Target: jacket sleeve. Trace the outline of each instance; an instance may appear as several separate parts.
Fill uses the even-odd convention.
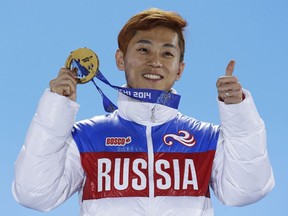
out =
[[[17,202],[27,207],[42,211],[49,211],[62,203],[67,199],[81,187],[84,175],[81,165],[79,152],[71,134],[71,130],[75,120],[75,116],[79,108],[78,104],[65,97],[59,95],[46,90],[38,105],[37,111],[31,123],[26,136],[25,142],[20,152],[15,164],[15,176],[12,187],[12,193]]]
[[[251,95],[248,91],[244,90],[245,100],[238,104],[232,105],[227,105],[219,101],[219,106],[221,125],[220,134],[213,165],[211,180],[211,186],[217,198],[224,204],[234,206],[241,206],[250,204],[258,201],[271,191],[275,184],[271,165],[268,156],[266,144],[266,135],[265,126],[257,111]]]

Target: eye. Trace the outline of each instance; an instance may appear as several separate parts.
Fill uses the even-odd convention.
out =
[[[143,48],[138,48],[137,51],[141,53],[148,53],[148,49],[146,48],[145,48],[141,47]]]
[[[163,55],[165,57],[174,57],[174,54],[170,52],[164,52]]]

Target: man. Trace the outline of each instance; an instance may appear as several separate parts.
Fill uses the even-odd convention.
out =
[[[80,195],[81,215],[143,215],[148,216],[159,215],[194,215],[214,215],[210,198],[209,185],[213,190],[216,196],[222,203],[234,206],[241,206],[253,203],[264,197],[274,187],[274,179],[266,148],[265,126],[257,112],[251,94],[243,89],[233,73],[235,62],[231,60],[226,69],[226,75],[217,79],[218,99],[221,121],[221,126],[205,123],[184,115],[171,107],[155,103],[142,102],[119,93],[118,110],[109,115],[99,116],[73,124],[79,106],[76,102],[76,75],[67,68],[61,68],[57,78],[50,82],[50,89],[46,90],[40,101],[35,115],[30,126],[25,143],[16,162],[13,192],[15,199],[24,206],[48,212],[62,203],[78,190]],[[176,13],[154,9],[149,9],[133,16],[120,31],[118,38],[119,48],[116,52],[116,63],[119,69],[125,72],[128,89],[153,89],[176,93],[172,87],[175,81],[180,79],[184,69],[184,55],[185,41],[182,34],[187,22]]]

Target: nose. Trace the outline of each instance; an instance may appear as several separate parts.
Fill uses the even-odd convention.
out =
[[[156,54],[154,54],[154,56],[153,54],[147,63],[148,66],[151,66],[156,68],[158,67],[162,67],[162,64],[160,60],[159,59],[158,55]]]

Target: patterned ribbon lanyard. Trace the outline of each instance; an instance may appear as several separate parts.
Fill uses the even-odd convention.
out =
[[[103,101],[103,106],[106,112],[112,112],[119,108],[107,97],[96,83],[93,77],[95,77],[107,85],[124,94],[130,97],[144,102],[155,103],[167,106],[172,108],[177,109],[180,101],[181,96],[173,93],[159,90],[149,89],[141,89],[125,88],[113,85],[105,78],[98,68],[99,62],[97,55],[91,50],[86,48],[80,48],[80,49],[73,51],[66,61],[66,66],[72,70],[76,71],[78,76],[78,83],[85,83],[91,80],[101,96]]]

